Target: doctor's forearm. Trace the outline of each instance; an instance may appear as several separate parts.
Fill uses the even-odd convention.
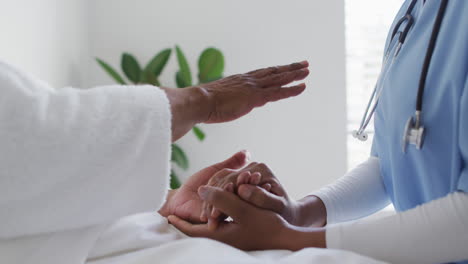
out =
[[[317,227],[322,227],[326,225],[327,216],[325,204],[323,202],[319,197],[312,195],[303,198],[297,201],[298,208],[297,213],[296,219],[294,223],[295,225],[304,227],[308,227],[312,226]]]
[[[327,227],[326,236],[327,247],[352,251],[391,263],[449,263],[468,259],[468,252],[465,247],[468,243],[468,194],[463,192],[455,192],[444,197],[419,206],[404,212],[389,216],[372,220],[361,220]]]

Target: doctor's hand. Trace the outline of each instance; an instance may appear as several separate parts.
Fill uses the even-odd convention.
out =
[[[215,174],[208,182],[207,186],[217,187],[230,192],[238,193],[238,187],[244,184],[248,184],[253,186],[257,186],[267,193],[273,188],[273,192],[277,193],[281,196],[278,200],[283,199],[281,202],[289,201],[289,199],[270,169],[263,163],[252,162],[244,168],[240,170],[224,169]],[[218,222],[224,220],[226,216],[224,215],[211,204],[204,202],[202,214],[200,218],[203,221],[208,221],[209,227],[215,230]],[[285,215],[289,214],[290,210],[282,210]],[[292,206],[288,207],[292,209]]]
[[[284,249],[297,250],[307,247],[325,247],[325,230],[322,228],[306,228],[296,227],[290,224],[279,215],[272,211],[258,208],[242,200],[236,195],[230,192],[225,191],[219,188],[206,186],[200,188],[199,193],[203,200],[214,205],[224,213],[232,218],[232,222],[223,221],[217,230],[210,229],[207,224],[192,224],[176,216],[172,215],[168,217],[169,222],[182,232],[190,236],[211,238],[244,250]]]
[[[309,73],[307,61],[286,65],[261,69],[242,74],[233,75],[207,84],[179,89],[166,88],[161,87],[166,93],[170,103],[172,115],[172,140],[174,141],[181,137],[191,129],[196,123],[219,123],[234,120],[248,113],[254,108],[265,105],[267,103],[299,95],[305,88],[305,84],[301,84],[293,86],[287,87],[288,84],[306,78]]]
[[[289,223],[296,226],[310,226],[321,227],[326,224],[326,210],[322,201],[317,196],[307,196],[297,201],[290,198],[286,191],[272,171],[266,164],[253,162],[241,170],[234,172],[219,180],[216,174],[207,184],[229,191],[235,190],[235,193],[244,200],[259,208],[270,210],[279,214]],[[213,205],[206,202],[203,205],[202,220],[208,219],[210,229],[216,229],[217,224],[225,218],[217,209],[213,209]],[[231,187],[232,181],[236,181],[235,188]],[[218,174],[222,174],[221,170]]]
[[[218,172],[226,168],[235,169],[243,167],[246,163],[248,159],[247,151],[241,151],[224,161],[205,168],[191,176],[179,189],[169,191],[167,198],[165,203],[159,211],[162,216],[175,215],[192,222],[201,222],[200,218],[203,202],[197,192],[199,187],[207,184],[210,178]]]

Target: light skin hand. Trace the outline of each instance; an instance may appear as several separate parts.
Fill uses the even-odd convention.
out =
[[[162,216],[166,217],[170,215],[175,215],[193,222],[201,222],[200,217],[203,202],[197,192],[199,187],[207,184],[210,178],[215,174],[225,168],[238,169],[242,167],[246,164],[248,158],[246,152],[247,151],[241,151],[224,161],[205,168],[191,176],[179,189],[169,191],[166,201],[159,211]]]
[[[273,102],[291,97],[296,96],[303,92],[305,88],[305,84],[301,84],[293,86],[287,87],[288,84],[306,78],[309,73],[308,66],[308,62],[304,61],[299,63],[256,70],[251,72],[231,76],[206,84],[180,89],[176,89],[161,87],[166,93],[171,106],[172,120],[172,140],[175,141],[189,131],[192,127],[198,123],[219,123],[234,120],[248,113],[257,107],[262,106],[269,102]]]
[[[210,229],[207,224],[193,224],[172,215],[168,217],[169,222],[184,233],[190,236],[211,238],[244,250],[284,249],[295,250],[299,250],[306,247],[325,247],[325,230],[322,228],[302,228],[291,225],[280,216],[272,211],[258,208],[242,200],[236,195],[230,192],[227,192],[219,188],[206,186],[201,188],[199,192],[201,198],[207,202],[212,204],[224,213],[232,218],[233,222],[222,222],[217,230]]]

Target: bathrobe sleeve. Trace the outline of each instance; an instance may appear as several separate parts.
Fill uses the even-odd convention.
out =
[[[168,187],[169,175],[171,120],[169,104],[164,92],[152,86],[104,86],[86,90],[70,88],[56,89],[0,61],[0,239],[80,228],[107,222],[130,214],[157,209],[163,201]]]

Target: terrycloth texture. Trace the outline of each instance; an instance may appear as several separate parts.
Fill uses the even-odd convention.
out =
[[[392,263],[452,263],[458,261],[468,261],[468,193],[456,192],[404,212],[378,219],[364,220],[328,227],[326,235],[327,247],[352,251],[361,254]]]
[[[57,259],[50,255],[63,250],[72,257],[74,249],[87,253],[105,224],[121,217],[140,212],[155,210],[162,204],[168,187],[169,175],[171,117],[168,102],[164,92],[152,86],[106,86],[85,90],[66,88],[56,90],[48,85],[0,61],[0,263],[15,263],[7,260],[23,259],[32,260],[36,263],[80,263],[74,258]],[[31,246],[30,250],[22,253],[27,256],[12,256],[12,245],[20,246],[27,244]],[[59,241],[78,241],[75,243],[63,244]],[[81,254],[81,263],[86,258]],[[47,261],[47,256],[55,261]]]
[[[375,157],[370,157],[369,159],[350,171],[335,182],[322,188],[316,192],[311,194],[319,197],[325,205],[327,213],[327,224],[331,224],[358,219],[374,213],[388,205],[390,201],[385,189],[383,180],[380,174],[379,159]]]
[[[154,213],[147,213],[127,217],[118,221],[111,226],[101,235],[89,257],[87,264],[153,264],[157,263],[172,264],[178,263],[209,264],[215,263],[220,264],[230,263],[235,264],[259,264],[270,263],[291,264],[314,263],[327,264],[358,263],[375,264],[384,263],[350,252],[336,250],[309,248],[296,252],[292,252],[285,250],[273,250],[245,252],[213,240],[197,238],[187,238],[169,225],[165,219]]]

